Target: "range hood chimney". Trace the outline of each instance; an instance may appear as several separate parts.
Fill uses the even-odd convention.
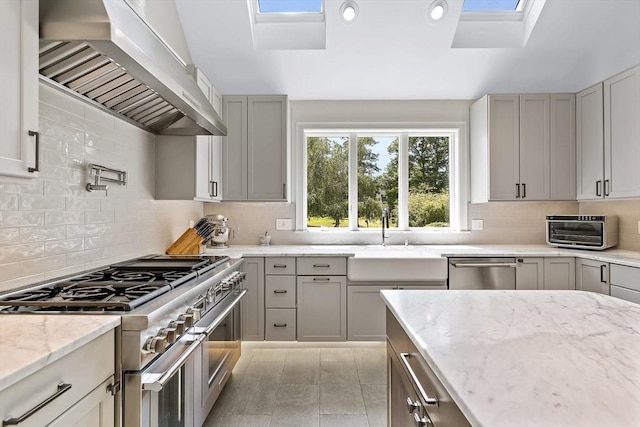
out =
[[[42,79],[49,84],[63,87],[67,90],[152,133],[163,135],[226,135],[226,126],[188,72],[183,62],[131,7],[125,0],[40,0],[40,58],[39,69]]]

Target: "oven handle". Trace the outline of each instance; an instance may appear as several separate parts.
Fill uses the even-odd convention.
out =
[[[247,289],[242,289],[239,293],[234,295],[234,299],[227,306],[215,319],[212,323],[207,326],[202,328],[196,328],[195,333],[201,333],[205,337],[209,335],[227,316],[239,303],[242,298],[247,293]]]
[[[197,336],[195,339],[173,364],[164,372],[160,373],[143,373],[141,376],[141,380],[142,390],[147,391],[160,392],[169,380],[178,372],[188,359],[200,346],[206,337],[204,336]]]

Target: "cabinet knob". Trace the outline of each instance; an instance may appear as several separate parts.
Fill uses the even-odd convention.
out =
[[[407,397],[406,401],[407,409],[409,413],[412,413],[418,410],[420,407],[421,406],[419,402],[418,401],[414,401],[410,398],[412,397]]]
[[[431,420],[427,417],[421,417],[416,413],[414,413],[414,417],[415,425],[417,427],[425,427],[428,425],[432,425],[432,424]]]

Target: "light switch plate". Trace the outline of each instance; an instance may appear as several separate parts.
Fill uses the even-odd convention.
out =
[[[471,227],[472,231],[479,231],[483,230],[483,220],[481,219],[473,219],[471,222]]]
[[[279,218],[277,219],[276,220],[276,230],[291,230],[292,228],[292,219],[288,218]]]

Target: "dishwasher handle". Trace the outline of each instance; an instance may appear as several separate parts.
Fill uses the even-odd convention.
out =
[[[516,268],[517,264],[514,262],[479,262],[475,263],[461,262],[452,262],[448,263],[455,268],[488,268],[499,267],[512,268]]]

